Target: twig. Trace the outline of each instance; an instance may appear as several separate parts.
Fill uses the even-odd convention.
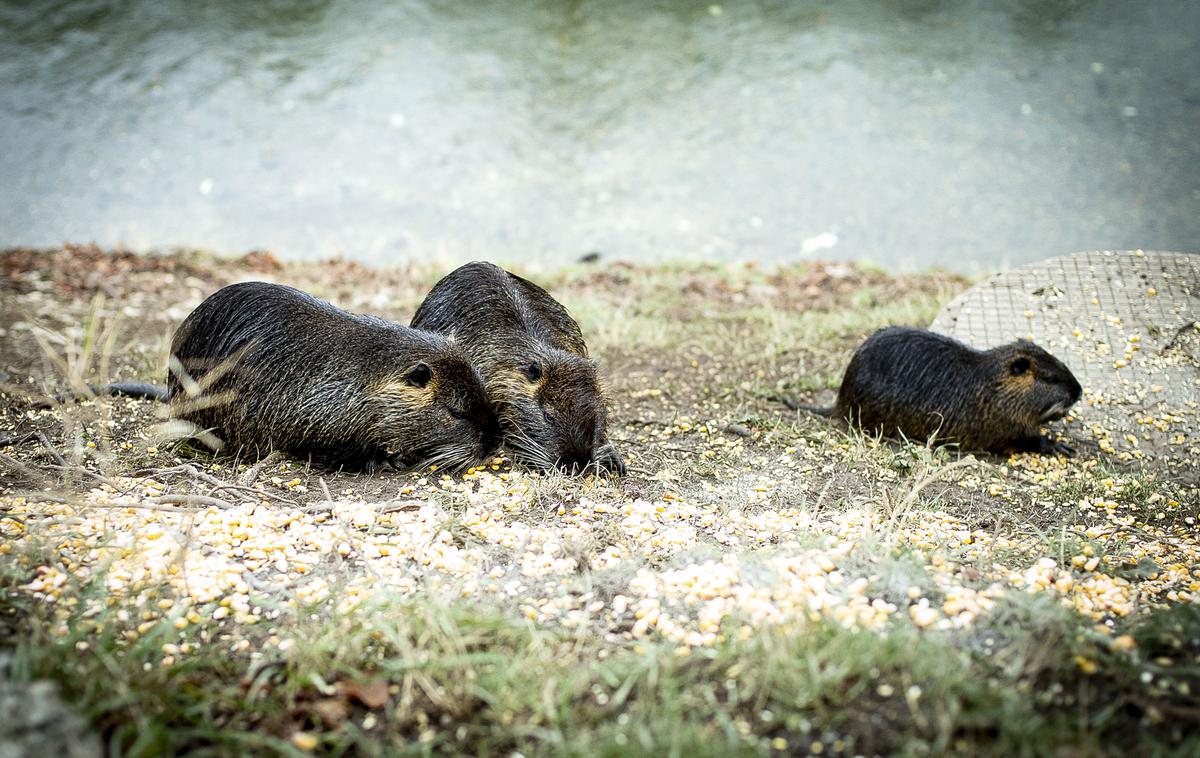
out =
[[[272,493],[259,488],[229,483],[222,483],[212,488],[210,492],[210,496],[221,490],[230,490],[250,493],[293,506],[297,505],[296,501]]]
[[[418,510],[428,503],[417,500],[409,500],[396,502],[392,501],[375,507],[374,510],[379,514],[383,514],[401,511]],[[329,512],[337,504],[331,501],[301,507],[300,510],[305,513],[312,513]]]
[[[1156,535],[1135,525],[1111,525],[1105,531],[1099,532],[1097,536],[1103,535],[1107,536],[1122,533],[1138,534],[1151,540],[1168,545],[1180,551],[1187,551],[1186,547],[1168,537]],[[1067,528],[1067,532],[1081,539],[1090,540],[1095,538],[1077,530]]]
[[[182,464],[168,468],[154,469],[144,469],[134,472],[133,476],[143,476],[164,477],[178,474],[182,474],[200,480],[213,486],[209,493],[209,497],[221,490],[229,490],[248,493],[274,500],[290,505],[297,505],[294,501],[259,488],[228,482],[201,470],[189,464]]]
[[[241,575],[246,582],[253,590],[266,594],[271,594],[285,591],[290,586],[287,584],[270,584],[258,578],[247,568],[243,568]]]
[[[4,462],[15,470],[25,472],[28,474],[41,473],[33,466],[3,453],[0,453],[0,462]]]
[[[255,464],[247,470],[240,480],[241,485],[249,487],[253,484],[263,469],[276,463],[285,457],[277,451],[273,451],[261,459]]]
[[[822,489],[813,510],[819,514],[824,500],[835,480],[835,478],[831,476],[826,480],[826,484]]]
[[[199,495],[179,494],[167,494],[146,500],[149,505],[169,505],[173,504],[196,505],[208,507],[216,507],[222,509],[231,509],[235,507],[233,503],[217,498]]]
[[[196,478],[213,485],[226,485],[230,483],[202,471],[189,464],[181,464],[176,466],[165,468],[153,468],[143,469],[133,472],[132,476],[139,477],[165,477],[177,474],[184,474],[191,477]]]
[[[931,484],[942,479],[951,472],[961,468],[979,465],[979,461],[972,456],[968,456],[946,465],[935,468],[931,471],[928,471],[918,479],[901,501],[894,507],[889,515],[889,521],[898,525],[906,518],[909,511],[919,497],[922,491]]]
[[[156,505],[145,503],[120,504],[116,503],[67,503],[58,499],[51,501],[57,504],[66,504],[78,511],[91,509],[122,510],[128,509],[153,511],[179,514],[199,512],[205,509],[202,508],[171,507],[166,505]],[[39,505],[40,503],[31,503],[28,505]]]
[[[377,509],[378,513],[383,514],[402,511],[418,510],[426,504],[424,501],[413,501],[393,502],[381,508]]]
[[[1156,711],[1172,718],[1196,722],[1200,722],[1200,709],[1177,705],[1166,701],[1152,702],[1145,698],[1135,695],[1130,698],[1131,702],[1141,708],[1143,712]]]
[[[302,513],[311,514],[331,511],[335,504],[330,501],[319,503],[311,505],[299,507],[299,509]]]
[[[75,472],[84,474],[110,487],[115,491],[121,490],[116,482],[108,477],[104,476],[81,465],[74,465],[66,464],[64,460],[64,464],[54,465],[48,465],[47,468],[69,472]]]
[[[328,486],[323,478],[319,477],[318,479],[319,483],[327,501],[332,501],[333,499],[330,492]]]
[[[1177,329],[1173,335],[1164,345],[1159,351],[1160,356],[1168,350],[1173,347],[1182,335],[1188,330],[1197,327],[1199,322],[1192,322],[1186,323]]]
[[[65,459],[57,451],[43,432],[39,431],[36,431],[32,433],[42,444],[59,465],[64,467],[68,465]]]
[[[663,451],[687,453],[694,453],[698,450],[674,446],[670,446],[657,444],[652,441],[641,442],[631,439],[616,439],[622,444],[637,447],[651,448],[656,451]]]
[[[26,432],[28,433],[0,437],[0,447],[6,447],[21,444],[31,439],[35,439],[35,433],[31,432]]]

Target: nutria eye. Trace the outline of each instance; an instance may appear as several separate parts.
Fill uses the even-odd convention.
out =
[[[523,368],[523,372],[530,382],[538,382],[542,377],[542,370],[540,366],[536,361]]]
[[[1019,376],[1023,375],[1029,371],[1031,364],[1030,359],[1024,357],[1015,359],[1010,367],[1011,374],[1014,376]]]
[[[433,376],[430,367],[423,362],[417,364],[406,374],[405,379],[410,385],[420,388],[425,388]]]

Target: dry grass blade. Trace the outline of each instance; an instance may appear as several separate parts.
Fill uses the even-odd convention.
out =
[[[240,485],[244,487],[250,487],[257,479],[263,470],[271,466],[276,465],[286,459],[286,455],[278,451],[272,451],[246,470],[243,474],[240,480]]]
[[[236,505],[228,501],[213,497],[187,494],[169,494],[150,498],[147,502],[152,505],[189,505],[205,507],[216,507],[222,509],[232,509]]]

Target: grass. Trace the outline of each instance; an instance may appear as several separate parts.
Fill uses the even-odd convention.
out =
[[[272,265],[185,255],[143,262],[117,257],[133,273],[106,282],[106,299],[71,278],[75,258],[47,254],[0,302],[1,435],[38,431],[46,438],[0,449],[0,670],[12,682],[52,679],[118,755],[174,754],[873,755],[1195,754],[1200,748],[1200,550],[1194,532],[1200,499],[1193,483],[1150,465],[1132,466],[1085,449],[1077,460],[982,456],[871,437],[784,409],[772,398],[786,392],[816,402],[833,387],[856,342],[885,323],[926,324],[967,282],[940,274],[901,278],[850,266],[571,267],[536,278],[575,312],[610,387],[612,429],[633,473],[621,482],[541,476],[497,464],[461,477],[429,472],[360,476],[276,461],[243,482],[248,465],[161,445],[151,435],[160,415],[153,404],[112,398],[31,413],[26,397],[112,378],[156,379],[167,334],[199,299],[229,279],[268,275],[358,309],[405,321],[440,272],[420,269],[371,271],[346,263]],[[196,505],[195,497],[214,498],[230,507]]]
[[[825,622],[771,629],[684,655],[664,644],[604,644],[592,636],[554,634],[485,608],[402,602],[382,596],[348,616],[318,606],[289,610],[251,638],[262,644],[274,628],[286,628],[294,643],[283,655],[255,644],[231,649],[223,639],[181,634],[166,617],[131,639],[114,609],[86,618],[72,618],[65,636],[45,626],[5,575],[6,614],[21,613],[29,635],[15,641],[12,671],[18,678],[55,678],[107,734],[111,751],[129,755],[256,752],[301,753],[311,735],[323,752],[372,754],[511,753],[530,755],[759,755],[785,751],[839,754],[1051,754],[1063,746],[1086,751],[1152,745],[1151,736],[1176,743],[1181,755],[1198,744],[1181,723],[1165,718],[1140,737],[1130,733],[1130,708],[1159,700],[1164,689],[1197,682],[1195,669],[1169,682],[1144,683],[1154,664],[1136,665],[1112,652],[1076,616],[1044,597],[1016,597],[994,610],[987,623],[965,632],[930,634],[902,624],[885,635]],[[1195,607],[1152,614],[1141,626],[1145,647],[1178,654],[1180,644],[1197,644]],[[168,661],[163,646],[190,644],[197,650],[178,662]],[[386,682],[372,700],[356,691]],[[1080,659],[1098,667],[1099,673],[1082,674]]]

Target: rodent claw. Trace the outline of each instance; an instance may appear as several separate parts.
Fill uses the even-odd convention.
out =
[[[1054,441],[1052,445],[1052,452],[1061,454],[1067,457],[1073,457],[1076,452],[1075,448],[1064,442],[1058,441]]]
[[[1052,439],[1045,437],[1039,437],[1036,452],[1044,454],[1058,454],[1067,457],[1073,457],[1076,452],[1074,447],[1060,440]]]
[[[605,471],[619,476],[623,476],[627,475],[627,468],[622,458],[612,443],[608,443],[597,450],[594,456],[594,463],[600,471]]]

